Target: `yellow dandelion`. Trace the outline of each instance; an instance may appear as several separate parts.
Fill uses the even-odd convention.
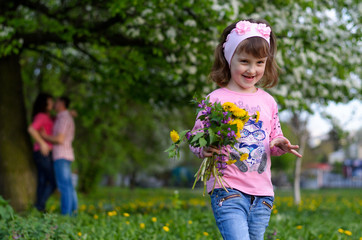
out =
[[[237,133],[236,134],[237,139],[241,138],[240,130],[238,129]]]
[[[175,143],[179,141],[180,137],[178,133],[176,132],[178,131],[172,130],[170,133],[171,140]]]
[[[87,206],[83,204],[81,205],[79,210],[82,211],[86,210]]]
[[[237,160],[229,160],[226,162],[229,166],[230,165],[234,164]]]
[[[157,218],[156,217],[152,217],[151,221],[152,219],[152,222],[157,222]]]
[[[362,237],[360,237],[359,240],[362,240]]]
[[[295,228],[300,229],[304,228],[302,227],[304,226],[299,225]]]
[[[191,225],[193,223],[192,220],[189,220],[188,223],[189,224]]]
[[[239,119],[237,119],[229,121],[229,124],[233,125],[237,125],[237,128],[240,130],[242,130],[244,126],[244,125],[243,121]]]
[[[166,223],[166,226],[169,227],[171,225],[168,223]]]
[[[166,232],[169,232],[169,227],[167,226],[163,226],[163,230]]]
[[[226,103],[222,104],[222,106],[225,112],[226,111],[231,111],[235,109],[236,108],[238,107],[233,103],[229,102],[224,102]]]
[[[248,153],[243,153],[240,158],[240,161],[244,161],[244,160],[248,159],[249,155]]]
[[[338,230],[339,233],[344,233],[344,230],[340,228]]]
[[[144,223],[140,223],[140,228],[143,229],[145,228],[145,224]]]
[[[99,217],[99,216],[95,214],[93,217],[93,218],[97,220]]]
[[[257,114],[255,122],[256,124],[259,120],[260,116],[260,112],[258,111],[256,111],[256,116]]]
[[[126,224],[129,225],[131,223],[128,221],[126,221]]]
[[[353,235],[352,234],[352,232],[348,230],[345,230],[344,233],[345,234],[349,236]]]
[[[278,212],[278,210],[277,209],[273,209],[273,214],[277,214]]]
[[[131,215],[128,213],[123,213],[124,218],[125,217],[129,217]]]
[[[203,232],[204,237],[205,236],[209,236],[209,233],[205,232]]]
[[[247,111],[243,110],[245,109],[239,108],[234,108],[232,111],[232,113],[235,117],[242,118],[246,116],[248,114]]]
[[[108,211],[108,216],[112,217],[113,216],[117,215],[117,212],[115,211],[110,211],[109,213]]]
[[[81,237],[82,235],[82,233],[80,232],[78,232],[78,236]]]

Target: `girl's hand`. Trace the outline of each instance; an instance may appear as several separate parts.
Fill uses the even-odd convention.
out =
[[[302,157],[302,155],[298,153],[295,149],[299,149],[299,146],[297,145],[291,145],[290,141],[288,139],[284,138],[276,138],[272,140],[270,144],[270,148],[274,147],[274,146],[278,147],[283,150],[287,152],[291,153],[300,158]]]
[[[209,146],[211,147],[204,147],[203,150],[203,156],[206,157],[211,157],[215,154],[219,154],[217,155],[223,154],[227,156],[228,156],[228,150],[224,149],[220,150],[220,149],[214,146]]]

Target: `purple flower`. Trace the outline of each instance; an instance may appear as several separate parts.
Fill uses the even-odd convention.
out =
[[[191,131],[190,131],[185,134],[187,135],[185,135],[188,140],[190,140],[192,133],[191,135]]]
[[[225,162],[223,162],[219,163],[221,162],[217,163],[217,168],[220,169],[225,169],[227,167],[227,163]]]
[[[212,108],[210,107],[206,107],[206,111],[207,115],[211,114],[211,112]]]

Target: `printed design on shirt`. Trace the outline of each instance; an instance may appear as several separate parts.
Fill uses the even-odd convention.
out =
[[[256,171],[260,174],[264,172],[266,168],[267,162],[267,156],[264,145],[263,141],[264,141],[266,137],[266,133],[262,128],[263,122],[261,121],[256,122],[250,119],[245,125],[242,131],[241,135],[241,139],[240,143],[236,144],[235,147],[241,152],[249,154],[248,159],[244,160],[245,161],[240,161],[240,156],[238,152],[234,150],[231,154],[232,159],[237,160],[234,164],[238,167],[240,171],[245,172],[252,172]]]

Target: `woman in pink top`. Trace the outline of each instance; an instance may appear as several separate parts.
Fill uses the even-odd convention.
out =
[[[39,211],[45,211],[46,201],[55,190],[56,188],[56,183],[55,179],[53,162],[51,156],[52,144],[46,141],[41,137],[40,132],[43,131],[47,133],[47,134],[51,134],[52,132],[54,122],[50,115],[50,112],[53,108],[54,103],[51,95],[44,93],[40,93],[37,97],[35,102],[33,106],[32,118],[32,122],[28,128],[28,131],[35,141],[34,146],[34,158],[37,169],[37,196],[35,206]]]

